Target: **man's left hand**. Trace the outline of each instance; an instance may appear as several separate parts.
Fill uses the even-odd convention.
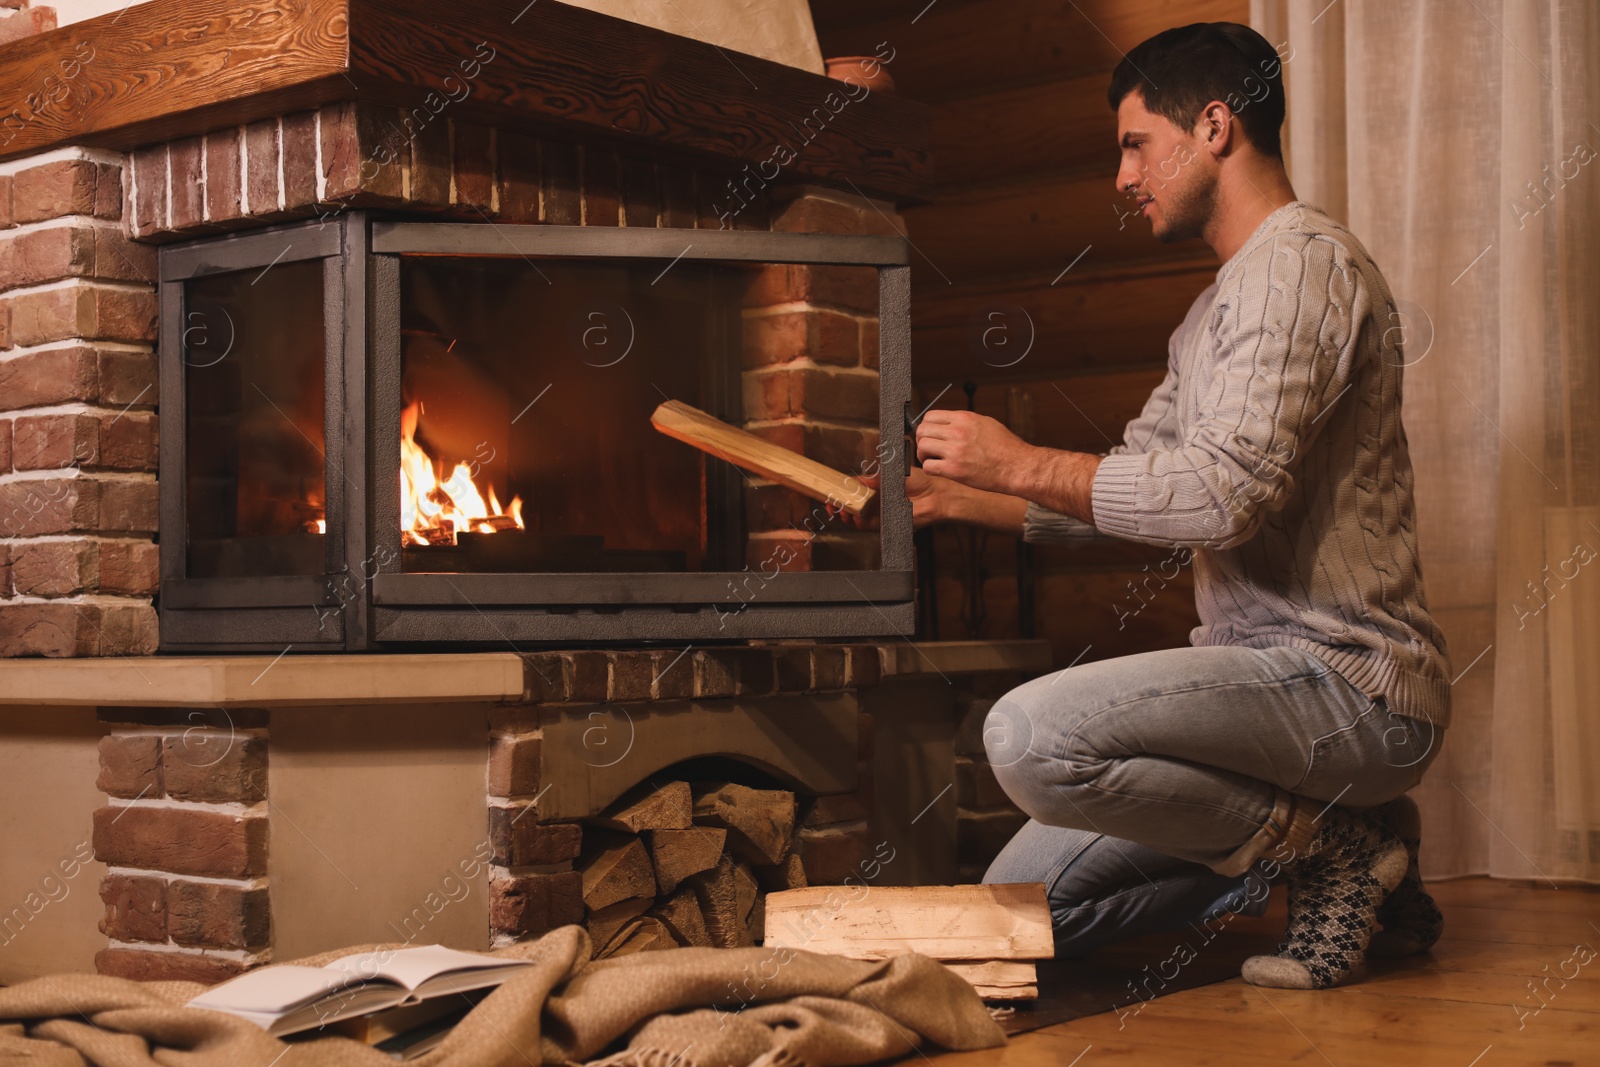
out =
[[[1023,441],[995,419],[970,411],[935,409],[927,412],[918,426],[916,437],[917,453],[925,473],[952,479],[974,488],[1013,495],[1022,495],[1017,488],[1031,465],[1035,447]]]

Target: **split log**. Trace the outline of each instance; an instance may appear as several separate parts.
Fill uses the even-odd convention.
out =
[[[876,492],[859,480],[720,420],[709,414],[679,401],[669,400],[656,408],[651,418],[652,425],[660,432],[740,467],[749,470],[816,500],[831,504],[854,516],[862,515]]]
[[[587,835],[598,838],[588,856],[580,862],[584,903],[591,912],[628,900],[654,895],[655,877],[649,855],[641,839],[635,836]]]
[[[629,792],[608,808],[606,812],[587,821],[593,825],[612,830],[638,834],[648,830],[687,829],[692,825],[692,797],[689,783],[682,781],[671,781],[657,788],[647,784]]]
[[[584,924],[589,932],[592,944],[596,951],[611,942],[619,932],[633,920],[649,909],[655,902],[653,895],[626,900],[589,912]]]
[[[980,997],[986,1000],[1032,1000],[1038,997],[1036,965],[1033,961],[1003,960],[987,960],[966,962],[946,962],[946,966],[974,986]]]
[[[734,863],[725,853],[712,871],[693,876],[684,885],[692,888],[713,947],[723,948],[752,947],[754,940],[740,911],[740,895]]]
[[[652,951],[676,948],[678,944],[662,922],[647,915],[633,920],[619,934],[612,945],[608,945],[601,958],[624,956],[644,951]]]
[[[662,922],[680,944],[699,947],[715,947],[715,942],[708,929],[701,903],[692,886],[685,884],[666,898],[658,901],[650,913],[652,917]]]
[[[1042,883],[932,887],[875,887],[855,901],[826,886],[769,894],[766,900],[765,945],[802,948],[861,959],[880,959],[906,952],[916,952],[944,961],[1029,960],[1052,957],[1054,951],[1050,912]]]
[[[726,844],[727,831],[721,828],[707,827],[692,827],[688,829],[663,829],[648,833],[649,851],[654,864],[657,890],[662,895],[668,895],[687,877],[714,868]]]
[[[797,846],[791,846],[791,851],[780,864],[772,865],[761,865],[754,868],[758,881],[762,888],[769,892],[780,892],[788,890],[806,888],[808,884],[800,854]]]
[[[693,810],[694,821],[698,824],[720,827],[729,830],[728,847],[736,856],[754,864],[777,865],[788,855],[795,828],[796,806],[793,792],[778,790],[760,790],[733,783],[721,783],[696,792]]]

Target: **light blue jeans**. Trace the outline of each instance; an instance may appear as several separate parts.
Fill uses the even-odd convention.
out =
[[[1265,903],[1264,882],[1250,868],[1280,830],[1291,795],[1356,809],[1380,804],[1412,789],[1437,754],[1444,730],[1389,711],[1383,699],[1369,699],[1315,655],[1297,649],[1208,646],[1158,651],[1079,666],[1029,681],[998,701],[985,720],[985,748],[1001,786],[1031,820],[994,860],[985,882],[1045,882],[1055,921],[1059,955],[1076,955],[1127,937],[1176,928],[1220,912],[1259,914]]]

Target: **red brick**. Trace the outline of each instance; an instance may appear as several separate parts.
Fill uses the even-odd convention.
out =
[[[120,169],[88,160],[58,160],[17,172],[12,179],[12,209],[16,225],[77,215],[116,218],[120,212],[120,183],[111,184],[119,192],[116,210],[111,209],[109,189],[101,189],[102,183],[111,183],[112,179],[102,171]]]
[[[319,111],[318,130],[320,141],[324,201],[346,199],[359,193],[361,186],[362,150],[357,125],[355,104],[343,103],[323,108]]]
[[[161,787],[161,739],[153,735],[120,735],[112,734],[101,738],[98,745],[99,767],[95,788],[112,796],[127,798],[158,798],[163,795]]]
[[[866,201],[851,204],[823,196],[801,195],[790,201],[777,205],[771,223],[771,229],[780,232],[804,232],[861,235],[903,236],[903,225],[891,205]]]
[[[256,217],[276,214],[279,210],[280,129],[278,119],[274,118],[248,124],[245,133],[245,157],[246,177],[244,195],[244,213]]]
[[[797,533],[772,537],[749,537],[746,546],[746,567],[752,571],[806,572],[813,569],[811,559],[811,546],[814,538]]]
[[[620,226],[620,173],[617,159],[614,153],[601,148],[585,147],[583,151],[583,224],[591,226]]]
[[[878,272],[874,267],[823,266],[788,264],[771,264],[758,269],[742,301],[748,309],[791,303],[800,303],[839,308],[874,315],[878,309]]]
[[[744,493],[746,524],[751,530],[816,530],[826,521],[825,506],[789,488],[774,484],[754,484],[746,486]]]
[[[99,925],[100,931],[112,940],[166,942],[167,896],[165,882],[159,878],[108,874],[101,879],[99,894],[106,907]]]
[[[119,479],[99,482],[99,508],[94,529],[105,533],[154,533],[158,527],[158,496],[155,481],[136,481]]]
[[[7,229],[16,225],[12,203],[12,178],[8,175],[0,175],[0,229]]]
[[[782,366],[777,369],[758,372],[747,372],[743,375],[744,417],[751,420],[773,419],[804,415],[820,418],[862,421],[875,424],[879,414],[878,378],[874,374],[838,372],[815,367]]]
[[[802,829],[798,836],[798,848],[809,885],[834,885],[843,883],[846,877],[853,876],[858,881],[862,875],[861,864],[871,852],[870,833],[864,825],[854,829]]]
[[[148,602],[130,601],[124,604],[97,605],[94,614],[94,656],[114,656],[151,655],[157,650],[159,636],[158,621],[154,608]]]
[[[410,142],[411,168],[410,198],[415,202],[430,207],[444,208],[450,205],[452,167],[450,123],[445,116],[433,116],[425,107],[422,112],[428,116],[426,122],[419,116],[414,119],[416,131]]]
[[[18,596],[63,597],[94,590],[97,584],[97,551],[93,542],[86,540],[71,541],[21,542],[13,547],[12,578]]]
[[[123,182],[123,166],[118,164],[105,163],[97,163],[95,191],[93,210],[94,217],[120,221],[123,216],[124,193]]]
[[[876,317],[860,319],[860,360],[863,367],[878,370],[880,363],[880,324]]]
[[[813,677],[815,689],[819,691],[839,690],[846,687],[846,671],[847,655],[844,649],[838,646],[817,646],[813,656]],[[860,716],[857,721],[868,717]]]
[[[578,857],[582,843],[582,829],[577,823],[538,823],[532,816],[523,814],[525,809],[493,807],[489,809],[489,835],[494,851],[494,863],[509,867],[542,865],[568,861]]]
[[[155,652],[158,636],[157,622],[154,610],[148,603],[133,601],[123,604],[79,604],[59,602],[10,602],[0,604],[0,657],[46,656],[53,657],[129,655],[147,655]]]
[[[0,20],[0,45],[48,31],[58,28],[55,8],[42,6],[22,9],[15,14]]]
[[[56,658],[94,655],[98,647],[98,637],[94,630],[91,618],[95,611],[95,607],[65,603],[8,603],[0,604],[0,657],[42,656]]]
[[[60,414],[18,416],[13,422],[13,464],[17,470],[38,470],[60,468],[92,463],[98,454],[99,419],[88,413],[58,413]]]
[[[194,882],[178,879],[171,882],[167,888],[167,928],[173,941],[182,946],[239,949],[264,947],[270,942],[270,911],[267,889]]]
[[[621,199],[624,225],[631,227],[653,228],[657,225],[660,199],[652,163],[629,157],[621,157]]]
[[[776,671],[773,649],[768,647],[702,649],[695,653],[695,697],[715,697],[741,695],[770,695],[776,688]]]
[[[101,414],[98,418],[98,448],[93,458],[84,461],[84,465],[116,470],[155,472],[157,465],[157,422],[153,413],[129,411],[112,415]]]
[[[539,936],[560,926],[581,922],[584,916],[581,875],[574,871],[549,874],[531,874],[491,879],[489,888],[490,920],[491,934],[507,934],[519,939]]]
[[[0,537],[12,538],[71,532],[80,529],[92,529],[99,508],[100,486],[91,480],[79,477],[64,477],[13,481],[0,484]],[[9,420],[0,424],[10,428]]]
[[[0,239],[0,277],[5,278],[8,286],[15,288],[38,285],[71,277],[84,277],[93,275],[94,259],[94,241],[92,233],[85,227],[64,226],[22,233]]]
[[[530,700],[534,702],[602,702],[607,699],[609,679],[609,664],[605,653],[596,651],[537,653],[525,657],[528,667],[526,673],[530,687]]]
[[[165,229],[167,225],[167,191],[169,183],[169,156],[167,146],[163,144],[134,151],[131,157],[134,183],[133,208],[135,219],[135,232],[140,235],[147,235]]]
[[[317,168],[318,134],[316,111],[304,111],[285,116],[282,121],[281,142],[283,161],[284,200],[287,210],[307,206],[317,202],[318,177]]]
[[[97,400],[107,406],[153,408],[158,402],[157,361],[153,352],[91,349],[95,357],[99,393],[80,398],[86,400]]]
[[[693,228],[695,224],[695,174],[691,171],[680,168],[663,166],[658,168],[658,178],[661,189],[661,226],[675,228]]]
[[[533,137],[501,131],[497,133],[496,149],[499,187],[498,215],[515,222],[537,223],[539,216],[539,180],[538,143]]]
[[[540,171],[542,210],[542,221],[548,224],[577,225],[582,222],[582,201],[579,148],[570,142],[543,140],[540,147]]]
[[[9,599],[13,594],[11,575],[11,561],[13,549],[11,545],[0,542],[0,600]]]
[[[846,646],[847,660],[846,684],[851,687],[873,686],[879,684],[881,676],[881,657],[877,646],[868,644],[856,644]]]
[[[878,441],[878,430],[817,424],[809,421],[796,421],[767,425],[748,426],[749,431],[765,439],[847,473],[859,470],[864,462],[872,457]]]
[[[137,981],[183,981],[211,985],[236,977],[250,968],[245,962],[192,952],[152,951],[109,947],[96,953],[95,962],[97,974]]]
[[[203,147],[201,137],[189,137],[171,142],[169,146],[170,176],[170,211],[169,228],[176,230],[193,229],[204,221],[204,193],[205,183],[202,168]]]
[[[655,662],[649,651],[640,650],[609,653],[609,682],[607,699],[614,701],[627,701],[646,700],[651,698],[655,671]]]
[[[179,800],[218,803],[232,802],[255,803],[265,798],[267,778],[267,748],[264,740],[228,731],[187,729],[181,735],[165,737],[162,744],[163,785],[168,797]]]
[[[92,276],[98,279],[155,284],[157,272],[157,250],[152,246],[129,241],[119,227],[96,226],[92,229],[94,254]]]
[[[453,170],[455,181],[455,202],[488,211],[492,203],[494,179],[492,130],[474,123],[452,122],[453,152]]]
[[[956,800],[959,806],[967,808],[983,808],[1010,804],[1009,798],[998,782],[992,769],[987,762],[969,759],[957,759],[955,765],[956,777]]]
[[[93,841],[96,859],[111,866],[130,866],[173,873],[226,878],[246,878],[265,874],[267,831],[267,818],[179,808],[149,808],[137,805],[100,807],[93,815]]]
[[[815,646],[807,644],[787,644],[775,647],[774,654],[778,691],[785,693],[805,692],[812,688],[812,654]]]
[[[743,324],[743,359],[745,367],[758,367],[808,357],[817,362],[851,367],[859,363],[859,325],[855,319],[845,314],[823,310],[809,310],[745,317]]]
[[[156,331],[157,309],[155,293],[148,291],[108,287],[90,282],[75,282],[64,287],[29,293],[10,298],[12,344],[28,346],[77,338],[139,343],[154,341]]]
[[[664,650],[652,652],[653,666],[653,695],[655,699],[662,700],[687,699],[693,695],[694,680],[693,655],[679,650]]]
[[[98,588],[101,593],[140,596],[155,594],[159,578],[159,550],[153,542],[132,540],[111,540],[98,543]]]
[[[809,828],[835,826],[841,824],[861,822],[869,817],[867,806],[857,793],[819,797],[810,803],[808,811],[802,820],[802,826]]]
[[[204,148],[206,174],[204,195],[206,219],[210,221],[234,220],[242,216],[241,189],[241,175],[242,159],[240,130],[236,127],[230,127],[205,135]]]
[[[11,420],[0,420],[0,474],[12,471],[12,439],[13,429]],[[6,536],[4,526],[0,524],[0,536]]]
[[[488,769],[488,794],[508,798],[536,795],[540,789],[540,758],[541,738],[537,734],[518,737],[491,737],[489,744]]]
[[[11,309],[9,300],[0,299],[0,350],[12,348],[11,324]]]

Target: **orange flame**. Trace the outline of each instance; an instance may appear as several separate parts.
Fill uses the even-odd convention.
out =
[[[422,403],[416,402],[403,409],[401,431],[401,523],[403,544],[456,544],[458,533],[465,531],[489,533],[508,528],[524,529],[521,496],[513,497],[508,510],[501,507],[491,485],[486,500],[474,482],[470,465],[458,462],[447,479],[439,480],[437,463],[414,439]]]

